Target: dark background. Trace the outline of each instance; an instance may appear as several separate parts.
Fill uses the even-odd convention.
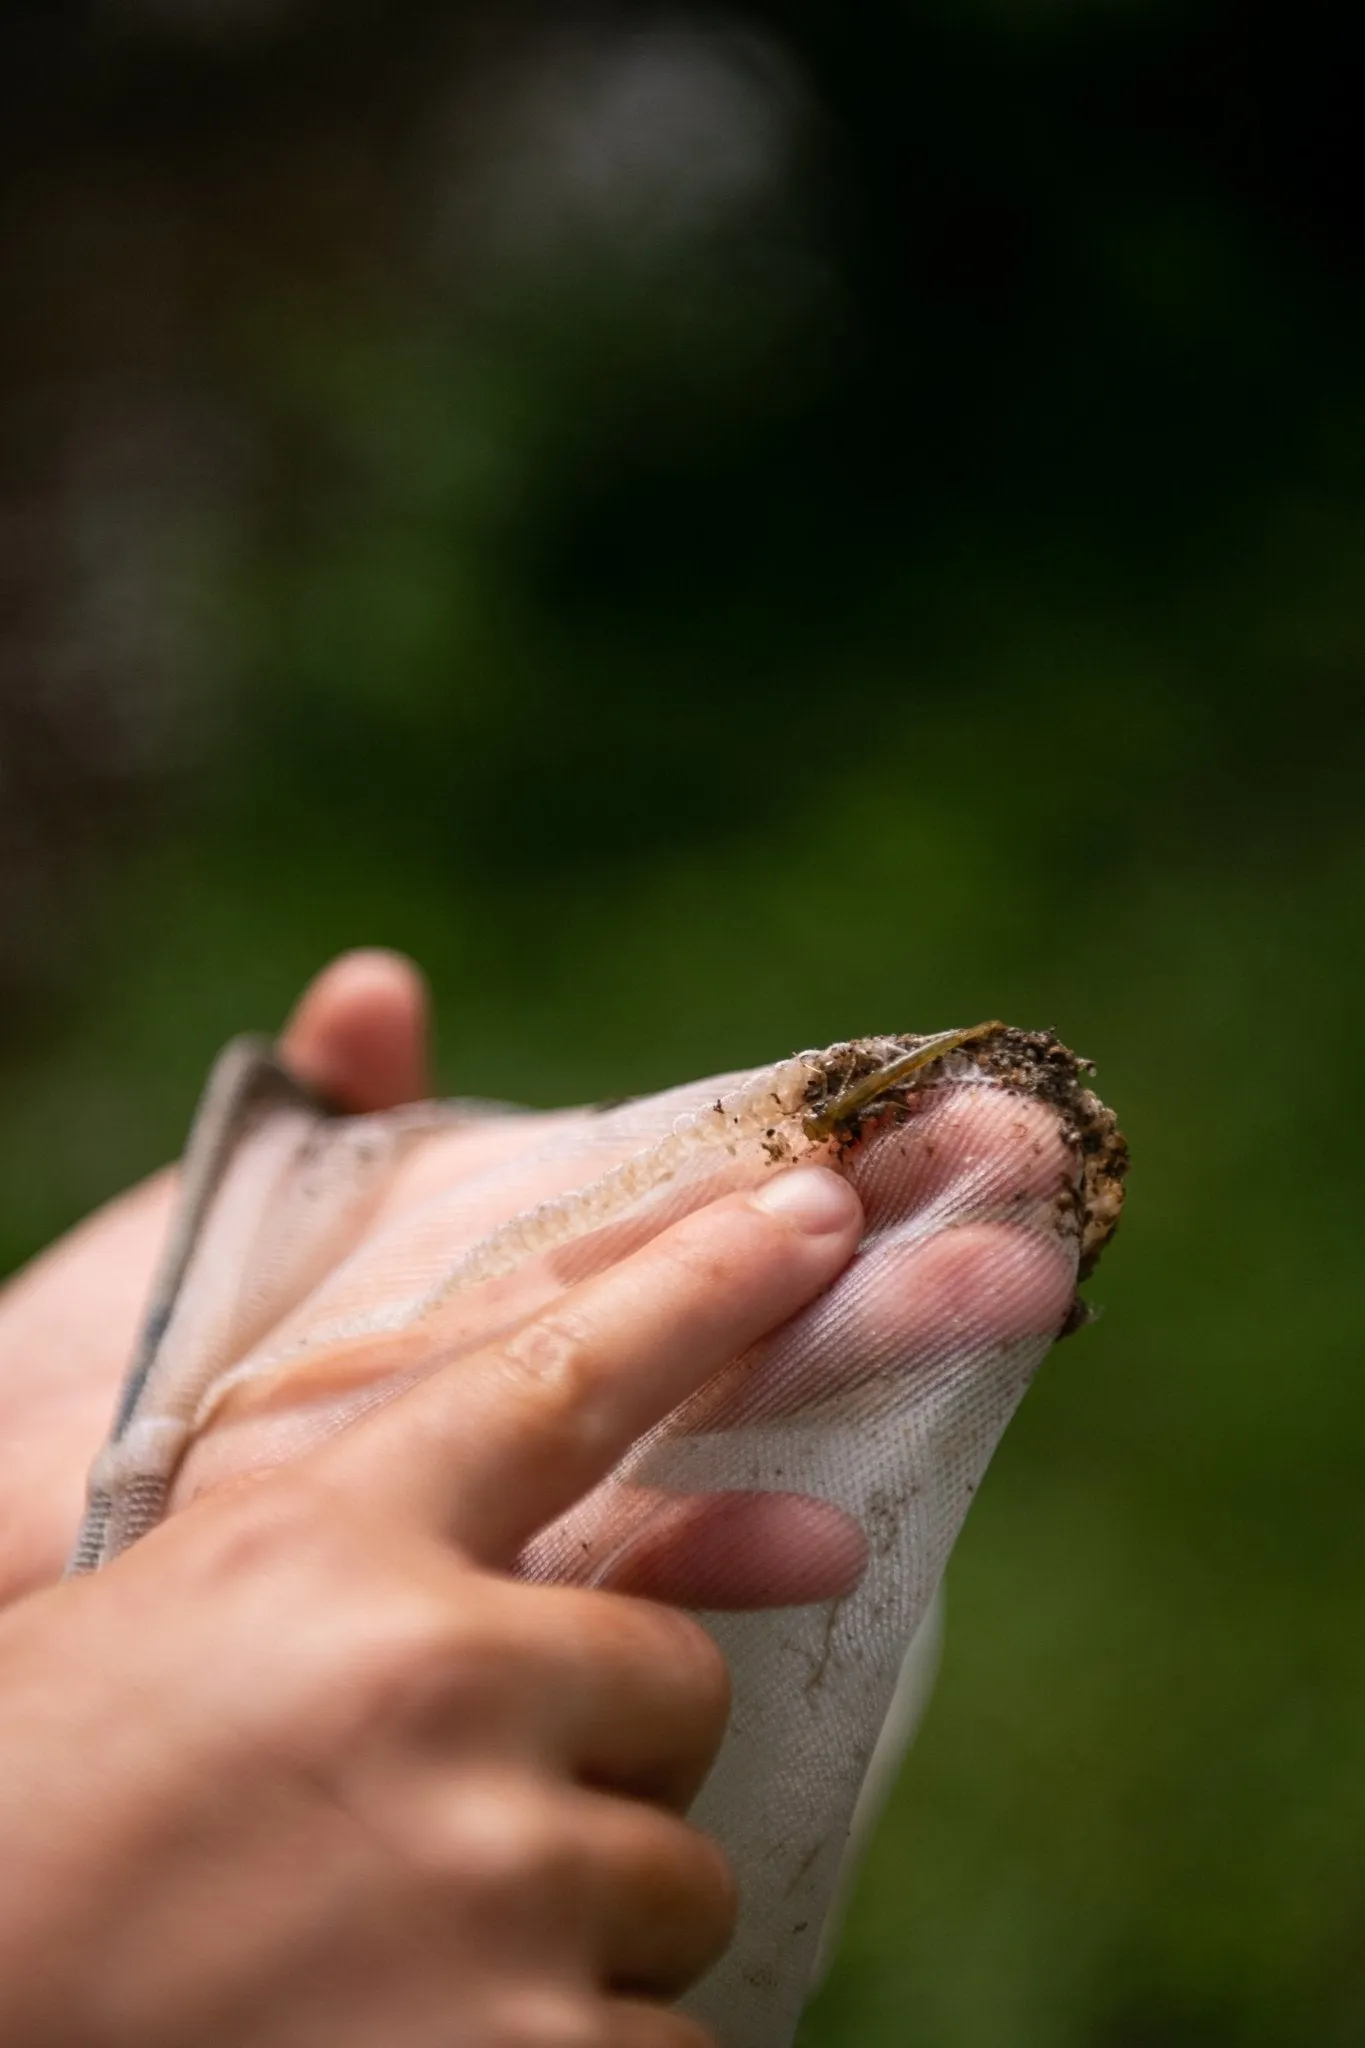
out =
[[[1129,1218],[1095,1285],[1104,1320],[1051,1362],[1001,1453],[951,1572],[949,1655],[934,1709],[874,1850],[836,1969],[802,2040],[922,2048],[1335,2048],[1365,2040],[1365,1671],[1360,1110],[1365,395],[1361,76],[1343,11],[1084,0],[672,8],[224,0],[11,5],[0,16],[0,1088],[0,1252],[10,1263],[176,1147],[207,1059],[231,1031],[276,1022],[316,964],[360,940],[411,948],[436,984],[444,1086],[547,1103],[652,1087],[857,1032],[936,1028],[989,1015],[1053,1026],[1095,1059],[1135,1151]]]

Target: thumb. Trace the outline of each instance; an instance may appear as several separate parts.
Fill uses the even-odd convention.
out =
[[[417,967],[402,954],[379,949],[360,949],[342,955],[319,974],[304,993],[280,1036],[279,1051],[285,1062],[308,1086],[341,1109],[359,1112],[383,1110],[424,1098],[430,1091],[428,1064],[429,1000],[425,983]]]

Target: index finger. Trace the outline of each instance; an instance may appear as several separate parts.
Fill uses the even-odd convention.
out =
[[[812,1299],[841,1272],[857,1245],[862,1208],[849,1184],[828,1168],[802,1166],[692,1213],[611,1269],[580,1284],[507,1337],[445,1366],[312,1456],[314,1475],[467,1550],[487,1564],[510,1564],[523,1542],[602,1479],[630,1445],[729,1361]]]

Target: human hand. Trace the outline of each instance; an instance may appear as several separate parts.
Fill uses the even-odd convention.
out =
[[[217,1363],[201,1377],[202,1307],[189,1297],[182,1327],[172,1327],[140,1425],[192,1415],[172,1469],[156,1471],[156,1435],[102,1462],[99,1485],[117,1490],[143,1471],[168,1487],[172,1514],[206,1493],[291,1458],[395,1392],[413,1375],[408,1343],[417,1323],[448,1359],[476,1349],[625,1252],[684,1202],[701,1206],[755,1173],[725,1137],[696,1148],[691,1175],[661,1169],[662,1202],[618,1214],[600,1206],[612,1172],[636,1189],[651,1147],[743,1077],[721,1077],[613,1109],[518,1114],[436,1113],[387,1156],[374,1129],[354,1134],[372,1178],[357,1202],[351,1132],[309,1138],[292,1179],[275,1143],[246,1141],[198,1256],[218,1299],[243,1318],[213,1336]],[[979,1350],[986,1364],[1053,1336],[1073,1302],[1076,1254],[1064,1231],[1075,1153],[1054,1108],[1006,1090],[972,1085],[922,1097],[910,1128],[890,1126],[840,1159],[840,1171],[870,1197],[869,1236],[850,1279],[769,1342],[736,1359],[672,1427],[676,1440],[758,1419],[769,1424],[834,1398],[857,1401],[862,1382],[921,1375],[946,1353]],[[869,1562],[865,1526],[816,1486],[793,1491],[805,1459],[781,1454],[763,1479],[741,1453],[724,1480],[698,1484],[698,1471],[621,1475],[533,1538],[518,1563],[527,1578],[603,1586],[705,1611],[805,1606],[851,1594]],[[303,1229],[309,1250],[262,1260],[263,1248],[294,1244]]]
[[[168,1169],[114,1200],[49,1248],[0,1291],[0,1442],[6,1481],[0,1496],[0,1605],[59,1576],[79,1521],[87,1469],[108,1427],[120,1377],[132,1350],[176,1196],[176,1173]],[[383,1110],[428,1093],[426,994],[416,968],[397,955],[368,949],[344,955],[314,979],[280,1038],[281,1055],[307,1085],[351,1110]]]
[[[856,1195],[834,1173],[811,1167],[700,1209],[486,1348],[441,1369],[297,1462],[207,1494],[98,1575],[33,1595],[0,1616],[0,2036],[10,2048],[374,2048],[702,2048],[709,2035],[665,2006],[724,1946],[735,1904],[721,1853],[679,1817],[711,1763],[726,1715],[724,1667],[706,1635],[684,1615],[613,1593],[523,1584],[506,1575],[527,1537],[581,1498],[644,1430],[827,1286],[855,1250],[862,1215]],[[816,1213],[789,1206],[804,1188]]]

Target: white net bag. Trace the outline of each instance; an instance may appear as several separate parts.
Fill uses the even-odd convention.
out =
[[[457,1102],[356,1117],[334,1116],[300,1090],[253,1040],[231,1046],[214,1071],[187,1153],[181,1209],[112,1434],[95,1467],[73,1570],[96,1569],[187,1499],[244,1471],[289,1459],[411,1383],[414,1329],[428,1371],[509,1332],[567,1287],[617,1261],[685,1212],[801,1160],[834,1164],[858,1187],[867,1229],[853,1262],[825,1294],[733,1363],[637,1444],[608,1480],[527,1546],[517,1569],[532,1579],[612,1586],[696,1610],[728,1656],[734,1688],[730,1732],[693,1816],[726,1844],[741,1884],[741,1924],[731,1950],[684,2002],[730,2048],[781,2048],[791,2040],[838,1884],[852,1818],[906,1658],[993,1449],[1051,1341],[1084,1318],[1074,1293],[1118,1222],[1127,1152],[1111,1114],[1084,1084],[1081,1063],[1051,1035],[987,1025],[968,1032],[862,1040],[615,1106],[542,1114]]]

